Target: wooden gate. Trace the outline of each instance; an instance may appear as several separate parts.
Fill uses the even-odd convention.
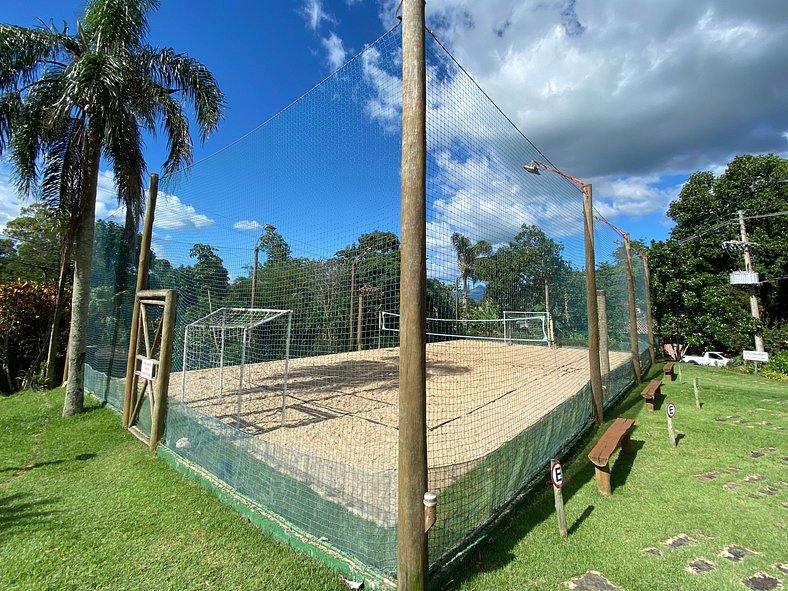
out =
[[[157,446],[164,434],[177,302],[177,292],[173,290],[143,290],[136,293],[132,321],[132,334],[130,349],[133,353],[133,362],[127,366],[126,378],[128,386],[125,391],[123,410],[123,424],[136,436],[148,444],[151,452],[155,452]],[[151,423],[150,437],[137,427],[138,421],[146,395],[149,401]]]

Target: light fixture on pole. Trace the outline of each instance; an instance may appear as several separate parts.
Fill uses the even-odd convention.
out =
[[[602,384],[600,354],[600,341],[596,292],[595,257],[594,253],[593,228],[592,185],[563,172],[551,165],[534,159],[527,164],[523,165],[523,169],[530,174],[540,175],[540,169],[546,169],[572,182],[583,194],[584,229],[585,249],[588,341],[589,347],[589,365],[593,413],[595,421],[599,424],[603,422],[604,406],[604,398]]]

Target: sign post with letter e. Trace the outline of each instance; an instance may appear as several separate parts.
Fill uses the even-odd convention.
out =
[[[562,489],[564,481],[563,472],[561,464],[557,459],[552,459],[550,465],[550,478],[553,486],[556,512],[560,535],[565,538],[568,534],[566,523],[563,498],[562,495]]]
[[[667,416],[667,420],[669,439],[672,447],[676,448],[676,437],[673,425],[673,418],[677,409],[673,403],[668,403],[666,411]]]

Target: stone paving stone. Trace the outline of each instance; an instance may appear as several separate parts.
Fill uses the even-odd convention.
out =
[[[784,502],[782,503],[783,507],[788,508],[788,502]]]
[[[747,497],[754,499],[759,500],[763,498],[763,496],[755,493],[748,493]]]
[[[777,563],[773,565],[775,569],[779,571],[784,574],[788,574],[788,564],[782,563]]]
[[[749,483],[760,482],[766,479],[767,478],[763,475],[759,474],[755,474],[753,475],[749,475],[744,478],[744,481]]]
[[[734,424],[741,425],[745,425],[749,423],[750,422],[746,419],[740,419],[736,421],[734,421]]]
[[[661,543],[671,549],[675,549],[692,544],[698,544],[698,541],[682,533],[675,536]]]
[[[751,555],[758,555],[759,553],[739,545],[733,544],[724,548],[720,555],[720,556],[733,562],[740,562],[744,558]]]
[[[722,474],[718,471],[710,471],[702,474],[696,475],[695,478],[701,481],[709,481],[715,479]]]
[[[788,456],[784,457],[782,459],[783,462],[788,463]]]
[[[728,482],[723,485],[722,486],[723,490],[731,490],[737,488],[741,486],[739,483],[735,482]]]
[[[690,573],[696,574],[705,573],[715,569],[717,567],[714,563],[703,558],[698,558],[688,564],[687,569]]]
[[[661,550],[655,547],[647,547],[649,548],[644,548],[642,551],[648,554],[659,557],[663,556],[663,554]]]
[[[776,448],[774,447],[765,447],[767,448],[763,448],[763,451],[771,453],[776,451]]]
[[[714,419],[717,422],[725,422],[729,419],[722,417],[718,417]]]
[[[783,488],[788,488],[788,482],[784,481],[781,481],[777,483],[777,485]]]
[[[602,574],[595,571],[588,571],[584,575],[572,579],[563,583],[567,588],[579,591],[621,591],[621,589],[613,584],[605,578]]]
[[[771,496],[776,494],[778,491],[778,489],[770,485],[759,489],[758,488],[758,492],[767,495]]]
[[[728,467],[726,470],[726,472],[731,473],[737,473],[741,471],[739,468],[735,467]]]
[[[769,591],[782,589],[784,588],[780,580],[765,572],[757,572],[757,573],[747,578],[742,580],[742,582],[746,587],[755,591]]]
[[[753,458],[757,458],[764,457],[765,454],[761,452],[755,451],[754,451],[749,455]]]

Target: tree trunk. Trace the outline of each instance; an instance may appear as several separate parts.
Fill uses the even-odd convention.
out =
[[[46,378],[47,387],[55,387],[55,377],[57,353],[58,349],[63,305],[63,299],[65,288],[71,253],[71,248],[73,241],[73,234],[69,231],[66,236],[61,254],[60,270],[55,305],[55,309],[51,327],[51,331],[47,353],[46,372]]]
[[[67,417],[82,412],[84,401],[84,365],[86,357],[86,349],[94,232],[95,226],[95,203],[100,160],[100,141],[89,128],[86,154],[83,192],[81,201],[80,224],[77,234],[77,245],[74,258],[75,268],[74,273],[69,344],[69,376],[62,416]]]
[[[463,295],[464,293],[463,302],[464,315],[467,319],[468,305],[468,276],[463,273]]]

